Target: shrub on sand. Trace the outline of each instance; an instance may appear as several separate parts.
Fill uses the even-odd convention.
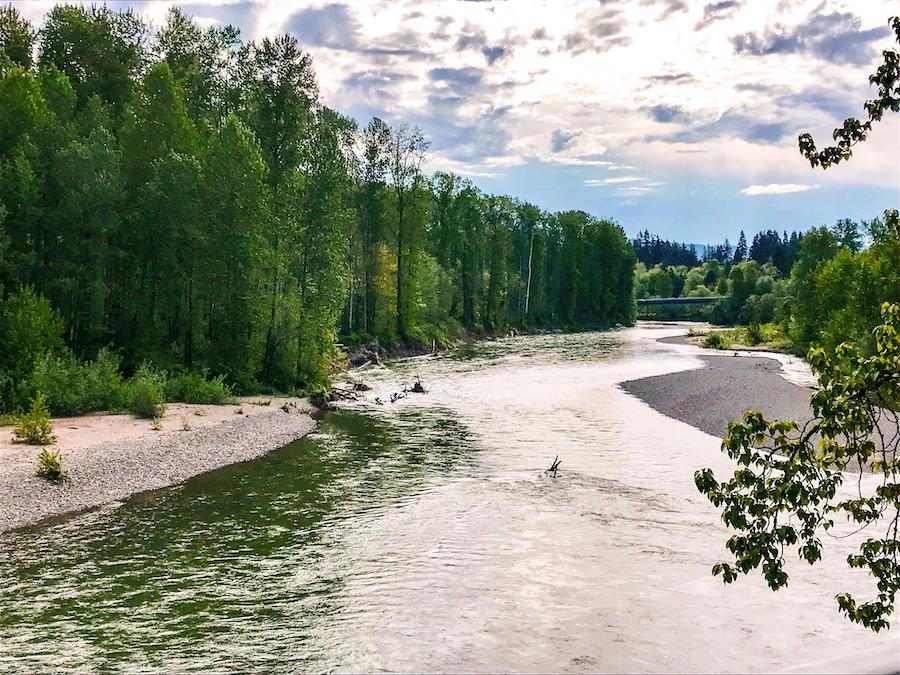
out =
[[[46,405],[43,393],[38,393],[32,401],[30,411],[19,418],[15,426],[13,433],[15,441],[35,445],[47,445],[53,443],[56,439],[52,432],[52,427],[49,410]]]
[[[52,482],[59,482],[64,480],[65,476],[62,465],[62,459],[60,453],[56,451],[51,451],[43,447],[38,459],[38,467],[36,473],[38,476],[46,479]]]
[[[165,411],[165,401],[166,375],[165,371],[155,369],[145,362],[139,367],[134,376],[126,385],[127,393],[128,408],[131,413],[138,417],[151,419],[161,417]]]

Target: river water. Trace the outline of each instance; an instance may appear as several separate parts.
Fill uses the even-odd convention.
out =
[[[845,557],[860,539],[827,540],[825,562],[811,568],[795,563],[789,587],[774,594],[755,576],[725,588],[708,570],[724,553],[725,531],[716,512],[693,487],[693,471],[703,465],[728,470],[717,439],[659,414],[615,386],[622,381],[700,366],[692,348],[655,342],[680,330],[648,325],[613,332],[523,337],[483,343],[450,355],[407,359],[360,376],[375,388],[351,409],[326,416],[315,434],[267,456],[197,477],[187,483],[46,525],[0,536],[0,670],[300,670],[373,671],[773,671],[846,656],[900,646],[896,633],[875,636],[840,617],[833,599],[836,592],[872,589],[847,570]],[[382,406],[374,404],[419,375],[430,391]],[[557,454],[562,460],[558,479],[542,474]]]

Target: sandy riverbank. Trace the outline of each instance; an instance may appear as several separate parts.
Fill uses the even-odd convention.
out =
[[[58,418],[53,421],[57,442],[50,448],[60,451],[68,479],[58,486],[34,476],[40,448],[11,443],[11,427],[0,428],[0,532],[34,523],[48,517],[117,501],[136,493],[177,484],[193,476],[230,464],[256,458],[308,434],[315,425],[307,402],[299,399],[272,399],[269,406],[252,405],[253,398],[228,406],[170,404],[162,421],[162,431],[154,431],[149,421],[122,415],[97,414],[73,418]],[[287,413],[281,407],[286,401],[294,404]]]
[[[746,410],[762,410],[768,419],[796,420],[802,423],[812,417],[809,400],[814,390],[787,381],[780,373],[781,364],[772,358],[725,355],[703,355],[699,357],[703,363],[703,368],[624,382],[620,386],[627,392],[635,396],[666,416],[682,421],[714,436],[724,437],[729,421],[740,420]]]

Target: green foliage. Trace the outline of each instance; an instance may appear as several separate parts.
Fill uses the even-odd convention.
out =
[[[220,405],[232,402],[234,398],[230,388],[225,384],[223,375],[208,379],[205,373],[184,373],[172,376],[167,379],[165,389],[165,399],[170,402],[180,402],[198,404],[216,404]]]
[[[677,275],[675,268],[657,265],[648,270],[641,264],[635,268],[635,276],[636,294],[638,298],[674,297],[675,280]]]
[[[838,514],[865,528],[880,528],[848,560],[850,567],[866,569],[878,584],[875,598],[860,604],[846,592],[837,596],[838,606],[851,620],[877,631],[888,627],[900,581],[898,526],[900,522],[900,455],[900,430],[896,413],[885,407],[900,399],[900,306],[885,303],[881,309],[882,323],[874,331],[875,352],[865,357],[853,343],[843,343],[832,353],[820,348],[811,350],[808,359],[820,385],[810,400],[815,418],[802,428],[794,421],[767,421],[760,412],[747,412],[742,421],[730,424],[722,449],[739,465],[732,478],[721,483],[708,468],[695,473],[696,486],[722,513],[723,521],[737,532],[726,543],[734,561],[718,563],[712,571],[729,583],[758,568],[773,591],[788,584],[785,552],[795,547],[800,558],[812,565],[822,558],[822,533],[832,527]],[[868,492],[851,474],[866,465],[880,478],[880,485]],[[844,481],[851,483],[851,496],[837,494]]]
[[[10,5],[0,7],[0,57],[5,55],[13,64],[28,69],[32,64],[32,54],[34,33],[32,27],[21,15],[18,10]]]
[[[32,399],[29,411],[18,418],[13,431],[14,441],[35,445],[45,445],[52,444],[56,439],[52,432],[50,413],[46,406],[43,394],[39,393]]]
[[[749,346],[755,346],[761,343],[763,339],[759,323],[751,322],[747,328],[747,338]]]
[[[117,411],[122,409],[124,405],[124,382],[119,370],[121,358],[112,352],[105,349],[101,349],[94,361],[90,361],[83,364],[81,370],[83,381],[83,391],[84,401],[83,406],[85,410],[98,410]]]
[[[147,363],[143,363],[128,382],[126,388],[126,397],[128,410],[137,417],[151,419],[160,417],[164,414],[165,408],[166,372],[155,369]]]
[[[38,459],[38,467],[35,474],[51,482],[57,483],[65,480],[65,474],[63,468],[61,454],[57,451],[52,451],[44,447],[40,453]]]
[[[801,255],[792,273],[791,282],[794,293],[790,321],[790,337],[802,348],[820,345],[832,350],[845,340],[855,340],[866,353],[873,350],[873,330],[880,322],[878,308],[881,302],[900,300],[900,270],[896,265],[900,251],[900,221],[893,211],[887,211],[878,237],[869,248],[858,252],[840,245],[833,233],[817,230],[806,236],[801,244]]]
[[[900,112],[900,54],[893,50],[883,50],[883,62],[869,78],[869,84],[877,86],[877,97],[864,103],[868,119],[863,122],[855,118],[847,118],[841,127],[834,130],[833,137],[837,144],[818,151],[810,133],[800,134],[798,141],[800,151],[814,169],[818,166],[824,169],[852,158],[852,147],[865,140],[871,131],[873,122],[880,121],[886,111]],[[900,41],[900,17],[893,17],[888,21],[899,43]]]
[[[48,407],[55,416],[65,416],[81,414],[87,411],[83,404],[84,400],[80,364],[71,352],[64,350],[56,354],[49,352],[38,358],[31,373],[19,384],[18,397],[19,402],[27,401],[40,392],[45,392]]]
[[[40,389],[55,415],[138,406],[147,415],[161,402],[144,380],[143,361],[172,372],[220,373],[235,392],[305,389],[322,385],[340,359],[335,344],[341,334],[355,334],[388,346],[447,345],[464,333],[495,333],[527,325],[603,326],[633,322],[633,252],[618,225],[579,212],[549,213],[509,197],[485,195],[460,177],[442,173],[430,181],[423,172],[429,141],[421,129],[372,120],[364,129],[321,102],[310,56],[291,35],[244,44],[233,27],[203,27],[175,8],[158,31],[144,25],[134,12],[59,4],[50,11],[36,37],[14,9],[0,10],[0,290],[1,311],[0,410],[14,410]],[[226,390],[187,379],[170,383],[169,398],[223,399]],[[119,371],[140,373],[135,381],[122,382]]]
[[[56,5],[48,14],[39,34],[40,44],[40,66],[54,65],[69,78],[77,95],[79,104],[83,104],[92,96],[96,95],[114,108],[121,109],[130,98],[135,77],[145,57],[140,50],[145,28],[133,11],[116,12],[99,5],[86,8],[69,5]]]
[[[13,67],[0,77],[0,108],[5,113],[0,121],[0,146],[4,156],[10,156],[14,148],[26,139],[22,138],[30,134],[37,135],[44,131],[49,115],[46,102],[41,92],[39,82],[33,73],[20,67]]]
[[[718,329],[709,333],[704,339],[704,346],[715,349],[744,349],[750,347],[770,351],[786,353],[796,353],[795,347],[786,336],[783,324],[773,323],[752,323],[746,326],[737,326],[726,329]]]
[[[719,331],[715,331],[706,336],[703,343],[706,348],[715,349],[723,349],[726,345],[721,332]]]
[[[765,341],[764,326],[757,324],[769,316],[788,326],[792,340],[801,348],[822,343],[809,352],[810,366],[818,374],[820,387],[811,400],[815,418],[801,429],[796,422],[769,422],[758,412],[747,413],[742,422],[731,424],[722,447],[739,466],[732,479],[720,484],[709,469],[696,472],[696,485],[723,513],[723,521],[738,532],[726,542],[734,561],[715,564],[712,571],[727,583],[758,568],[773,591],[787,584],[785,550],[796,547],[799,557],[813,565],[822,555],[820,533],[833,527],[835,514],[842,514],[863,527],[882,526],[847,560],[851,568],[865,569],[876,580],[877,596],[862,604],[846,593],[837,596],[838,608],[852,620],[877,631],[888,627],[900,581],[898,530],[900,503],[898,486],[900,430],[896,413],[900,383],[900,308],[884,301],[900,299],[900,279],[896,263],[900,249],[900,218],[896,210],[887,210],[884,217],[867,224],[874,245],[863,251],[860,225],[844,218],[831,230],[817,227],[801,237],[789,284],[745,264],[735,264],[729,277],[730,298],[721,307],[726,318],[751,323],[746,331],[748,342]],[[866,103],[867,122],[850,118],[833,134],[838,145],[818,151],[808,133],[799,137],[800,150],[813,166],[825,168],[851,158],[851,147],[864,139],[886,110],[899,111],[900,54],[886,49],[883,63],[869,81],[878,86],[878,98]],[[881,485],[867,494],[856,479],[857,495],[842,500],[836,496],[848,472],[861,471],[867,464],[881,479]],[[900,17],[890,21],[900,42]],[[735,262],[743,259],[743,250],[735,252]]]
[[[28,377],[20,384],[18,395],[20,401],[28,400],[39,392],[46,392],[46,401],[51,412],[56,416],[78,415],[97,410],[118,411],[124,407],[124,386],[119,370],[120,358],[112,352],[102,349],[95,360],[81,363],[67,349],[55,354],[48,352],[38,359]]]
[[[46,300],[28,286],[7,297],[0,307],[0,344],[4,345],[0,353],[0,403],[13,401],[15,387],[27,377],[41,357],[64,350],[62,320]]]

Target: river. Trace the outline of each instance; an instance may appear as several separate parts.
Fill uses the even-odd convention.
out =
[[[896,634],[875,636],[839,616],[833,597],[838,591],[871,590],[865,579],[847,571],[845,557],[860,539],[827,540],[825,561],[812,568],[794,562],[790,587],[773,594],[756,575],[725,588],[709,571],[723,555],[726,531],[713,507],[693,487],[693,471],[703,465],[728,470],[717,439],[657,413],[616,386],[621,381],[697,367],[700,362],[690,348],[656,342],[679,329],[647,325],[612,332],[521,337],[487,342],[446,355],[402,360],[361,375],[373,388],[362,402],[326,417],[313,435],[253,462],[234,465],[119,504],[0,536],[0,669],[196,671],[220,670],[461,671],[771,671],[896,645]],[[418,376],[430,391],[382,406],[373,404]],[[557,454],[562,460],[558,479],[542,474]]]

